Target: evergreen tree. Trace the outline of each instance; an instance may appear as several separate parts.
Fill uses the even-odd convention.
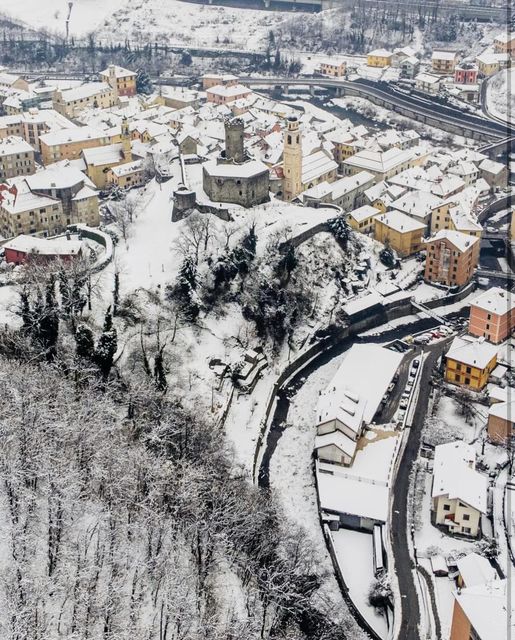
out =
[[[116,330],[113,326],[113,322],[112,318],[111,309],[109,308],[106,313],[104,323],[103,331],[97,343],[95,351],[95,361],[101,372],[104,380],[107,380],[113,364],[114,358],[117,348],[117,334]]]
[[[118,311],[119,299],[119,273],[117,270],[114,275],[114,279],[113,302],[113,316],[116,316]]]
[[[33,315],[30,306],[28,291],[24,288],[20,294],[20,313],[22,320],[22,326],[24,331],[28,333],[32,331],[33,327]]]
[[[76,352],[79,357],[85,358],[90,360],[94,358],[94,339],[92,330],[86,325],[80,324],[77,328],[75,334],[76,348]]]
[[[277,49],[275,54],[273,66],[274,69],[279,69],[281,65],[281,56],[280,51],[281,50]]]
[[[39,339],[45,351],[46,356],[48,360],[54,359],[56,354],[56,348],[59,330],[59,321],[58,308],[55,296],[55,279],[52,275],[47,285],[45,297],[45,304],[40,317],[39,324]]]
[[[147,72],[141,69],[137,74],[136,79],[136,88],[137,92],[147,95],[151,94],[153,90],[153,85],[151,80]]]

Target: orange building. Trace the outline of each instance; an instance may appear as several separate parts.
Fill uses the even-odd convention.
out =
[[[84,149],[110,144],[111,140],[108,134],[100,129],[89,126],[58,130],[41,135],[39,138],[42,160],[44,165],[50,164],[62,160],[73,160],[78,159]]]
[[[481,336],[493,343],[497,344],[504,341],[511,333],[515,326],[515,298],[512,293],[497,287],[489,290],[482,294],[475,300],[471,304],[469,324],[469,333],[475,336]]]
[[[449,286],[463,286],[470,281],[478,262],[480,243],[479,238],[455,231],[442,230],[426,241],[427,253],[424,278],[429,282],[439,283]]]
[[[327,61],[323,61],[320,65],[320,73],[327,76],[336,77],[341,77],[345,76],[346,70],[346,64],[344,61],[338,62],[333,62],[329,60]]]

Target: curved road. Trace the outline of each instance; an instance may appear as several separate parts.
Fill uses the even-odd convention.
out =
[[[390,105],[409,112],[416,118],[417,114],[424,122],[429,119],[428,125],[443,128],[442,124],[461,129],[463,135],[476,138],[478,133],[485,139],[495,140],[506,137],[506,127],[498,122],[484,118],[478,117],[440,103],[393,90],[386,84],[375,83],[362,80],[351,81],[330,79],[322,77],[317,78],[259,77],[241,77],[240,80],[248,86],[304,86],[340,89],[352,95],[361,95],[367,98],[386,102]]]
[[[429,399],[431,373],[438,358],[444,350],[450,338],[437,344],[424,347],[424,351],[429,353],[422,366],[418,398],[413,418],[413,425],[410,430],[393,490],[393,504],[391,518],[392,545],[402,601],[401,605],[402,617],[398,639],[403,640],[419,640],[420,608],[412,570],[414,566],[410,554],[407,537],[408,533],[407,499],[409,488],[410,469],[418,454],[421,433]],[[415,322],[389,330],[378,335],[369,335],[364,338],[357,336],[348,337],[324,352],[295,374],[286,387],[278,391],[277,401],[258,474],[258,486],[265,488],[270,488],[270,463],[286,424],[291,401],[309,375],[345,351],[355,342],[384,342],[398,339],[419,331],[427,330],[441,324],[432,318],[423,318]],[[449,314],[448,318],[461,316],[462,312]]]
[[[407,442],[396,475],[393,493],[393,501],[391,517],[391,531],[392,545],[401,599],[402,617],[398,639],[415,639],[419,637],[420,608],[413,575],[415,567],[411,557],[408,542],[408,498],[410,483],[410,474],[412,466],[418,455],[422,429],[429,401],[431,376],[434,367],[439,357],[444,351],[451,338],[423,349],[428,355],[424,361],[419,384],[419,394],[413,416],[413,424],[409,431]]]

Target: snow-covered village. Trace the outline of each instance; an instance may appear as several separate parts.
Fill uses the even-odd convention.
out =
[[[0,0],[0,640],[515,640],[515,511],[514,278],[515,253],[514,18],[505,0],[404,2],[391,0]]]

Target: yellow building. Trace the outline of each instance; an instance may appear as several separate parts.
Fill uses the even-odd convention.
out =
[[[126,119],[122,122],[121,137],[123,142],[103,146],[84,149],[82,152],[82,156],[86,164],[86,173],[95,186],[100,189],[104,189],[108,183],[108,174],[111,169],[125,163],[131,163],[132,159],[131,142],[128,122]]]
[[[482,226],[465,213],[460,206],[457,206],[451,199],[443,202],[437,207],[432,210],[431,215],[431,235],[441,230],[457,231],[475,237],[481,238],[482,230]]]
[[[14,187],[13,192],[3,191],[0,206],[0,234],[6,238],[10,238],[23,234],[53,235],[64,230],[62,205],[59,199],[33,193],[24,179],[20,179],[9,182],[10,188]]]
[[[445,366],[445,381],[479,391],[486,386],[489,377],[497,363],[497,351],[498,347],[480,338],[469,336],[458,336],[453,341],[449,350],[446,355]]]
[[[62,160],[74,160],[80,158],[81,154],[84,149],[107,145],[111,142],[110,137],[105,131],[87,126],[85,127],[76,127],[69,129],[64,129],[51,132],[39,136],[39,142],[41,150],[42,164],[47,165]]]
[[[485,77],[489,77],[497,73],[500,69],[500,63],[498,57],[494,54],[488,53],[484,53],[476,57],[476,61],[478,65],[479,72]]]
[[[110,169],[107,174],[107,183],[123,188],[130,188],[145,185],[145,173],[143,164],[143,160],[139,159],[132,162],[124,163]]]
[[[55,110],[67,117],[73,118],[86,108],[95,108],[106,109],[113,106],[117,103],[117,97],[109,84],[102,82],[98,83],[87,83],[71,89],[63,90],[58,90],[54,93],[53,104]]]
[[[422,249],[423,244],[422,239],[426,226],[403,213],[395,210],[377,215],[374,219],[374,238],[383,244],[387,244],[402,257],[408,256],[418,252]]]
[[[353,230],[368,234],[374,232],[374,222],[375,218],[380,213],[377,208],[369,205],[364,205],[348,213],[347,222]]]
[[[367,54],[367,65],[371,67],[375,67],[384,68],[384,67],[391,66],[394,54],[388,50],[382,49],[377,49]]]
[[[116,97],[125,96],[132,96],[136,94],[136,73],[122,67],[110,64],[104,71],[100,72],[100,77],[102,82],[108,84],[113,90]]]

